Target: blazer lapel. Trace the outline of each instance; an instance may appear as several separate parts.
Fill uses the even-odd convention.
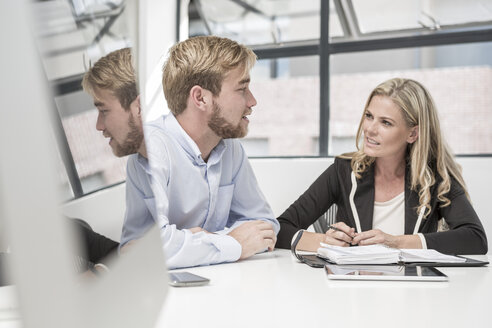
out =
[[[356,207],[358,214],[362,231],[372,230],[373,219],[374,201],[375,194],[374,185],[374,164],[362,175],[361,179],[357,180],[357,188],[356,192],[354,196],[354,203]]]
[[[407,164],[405,175],[405,226],[404,233],[407,234],[413,234],[413,233],[418,217],[416,213],[419,202],[418,193],[411,191],[411,187],[409,167]]]

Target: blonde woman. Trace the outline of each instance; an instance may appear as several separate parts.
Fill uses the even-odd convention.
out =
[[[357,151],[337,157],[334,162],[278,219],[281,225],[277,247],[288,248],[301,229],[306,229],[334,204],[338,206],[335,224],[324,234],[304,232],[298,244],[298,249],[315,251],[321,242],[340,246],[382,244],[398,248],[428,248],[451,254],[485,254],[487,250],[487,239],[481,223],[471,204],[459,165],[455,161],[442,135],[435,105],[428,91],[418,82],[407,79],[395,78],[382,83],[373,90],[366,103],[356,136]],[[448,231],[438,232],[438,228],[444,221]]]

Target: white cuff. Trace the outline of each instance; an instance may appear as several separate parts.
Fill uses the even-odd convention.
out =
[[[222,230],[218,230],[220,231],[211,232],[214,234],[222,235],[226,235],[232,230],[234,229],[229,228],[225,228]]]
[[[417,234],[420,238],[422,246],[422,249],[427,249],[426,239],[425,238],[422,233],[417,233]]]
[[[222,262],[233,262],[239,260],[242,252],[242,247],[240,243],[234,238],[228,235],[224,234],[225,235],[219,234],[221,235],[207,234],[214,246],[218,248],[220,252],[220,259],[219,263]]]
[[[292,245],[300,232],[301,231],[305,229],[300,229],[302,230],[298,230],[293,236],[291,240],[290,246],[291,245],[292,247]]]
[[[110,272],[109,268],[104,264],[102,263],[96,263],[94,266],[94,268],[98,268],[102,271],[106,272]]]

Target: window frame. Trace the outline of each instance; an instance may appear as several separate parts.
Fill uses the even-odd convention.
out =
[[[336,54],[381,50],[385,50],[483,42],[492,42],[492,23],[478,23],[472,28],[467,24],[446,27],[437,31],[432,31],[424,27],[420,29],[370,33],[364,34],[360,32],[351,0],[320,0],[320,38],[313,40],[286,42],[279,44],[254,45],[250,46],[259,59],[274,59],[317,55],[319,59],[320,78],[319,139],[319,152],[317,156],[263,156],[251,158],[318,158],[329,157],[329,142],[330,100],[329,93],[325,91],[330,89],[330,56]],[[53,101],[55,113],[55,131],[61,155],[75,199],[115,186],[124,182],[109,185],[90,192],[84,193],[67,140],[61,122],[61,118]],[[54,95],[57,96],[80,90],[83,75],[79,75],[53,81],[51,85]],[[345,37],[337,37],[330,40],[329,33],[329,23],[330,5],[329,1],[333,1]],[[182,0],[176,0],[176,42],[186,37],[180,35],[181,11]],[[489,152],[479,154],[458,154],[457,157],[492,157]],[[357,40],[345,40],[355,36]],[[418,33],[409,36],[409,32]]]
[[[471,28],[471,24],[448,25],[441,30],[434,31],[424,27],[419,29],[401,30],[389,32],[361,33],[358,24],[352,0],[320,0],[320,40],[314,40],[286,42],[276,44],[250,45],[251,49],[255,52],[259,60],[264,59],[272,59],[318,55],[320,71],[319,154],[311,157],[329,157],[329,138],[330,104],[329,92],[325,92],[330,89],[330,56],[336,54],[380,50],[389,50],[405,48],[411,48],[483,42],[492,42],[492,22],[486,23],[482,22],[472,25],[476,28]],[[330,41],[329,32],[330,1],[333,1],[345,37],[335,37]],[[284,158],[284,156],[263,156],[260,158]],[[343,40],[354,36],[358,38],[354,40]],[[476,154],[482,156],[492,156],[492,154]],[[419,34],[408,35],[415,32]],[[177,0],[179,6],[181,1]]]

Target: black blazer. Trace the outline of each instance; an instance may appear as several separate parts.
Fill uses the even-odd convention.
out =
[[[282,214],[277,218],[281,226],[276,246],[280,248],[289,248],[293,235],[300,229],[305,229],[314,222],[334,204],[338,206],[336,217],[337,222],[344,222],[349,226],[357,229],[358,223],[362,231],[372,230],[373,220],[374,198],[374,166],[369,167],[356,182],[356,186],[352,187],[352,170],[348,159],[335,158],[335,162],[323,172],[309,188]],[[445,207],[440,207],[441,203],[437,198],[437,189],[440,179],[431,188],[431,213],[422,219],[417,231],[423,234],[429,249],[435,249],[446,254],[486,254],[488,249],[486,235],[482,225],[476,213],[467,198],[463,189],[453,177],[451,188],[446,196],[452,203]],[[405,234],[413,234],[418,218],[417,208],[419,204],[418,192],[410,190],[410,174],[407,166],[405,181]],[[450,231],[437,232],[438,221],[444,217]],[[354,187],[355,192],[352,198],[351,193]],[[352,209],[355,205],[356,216]]]

